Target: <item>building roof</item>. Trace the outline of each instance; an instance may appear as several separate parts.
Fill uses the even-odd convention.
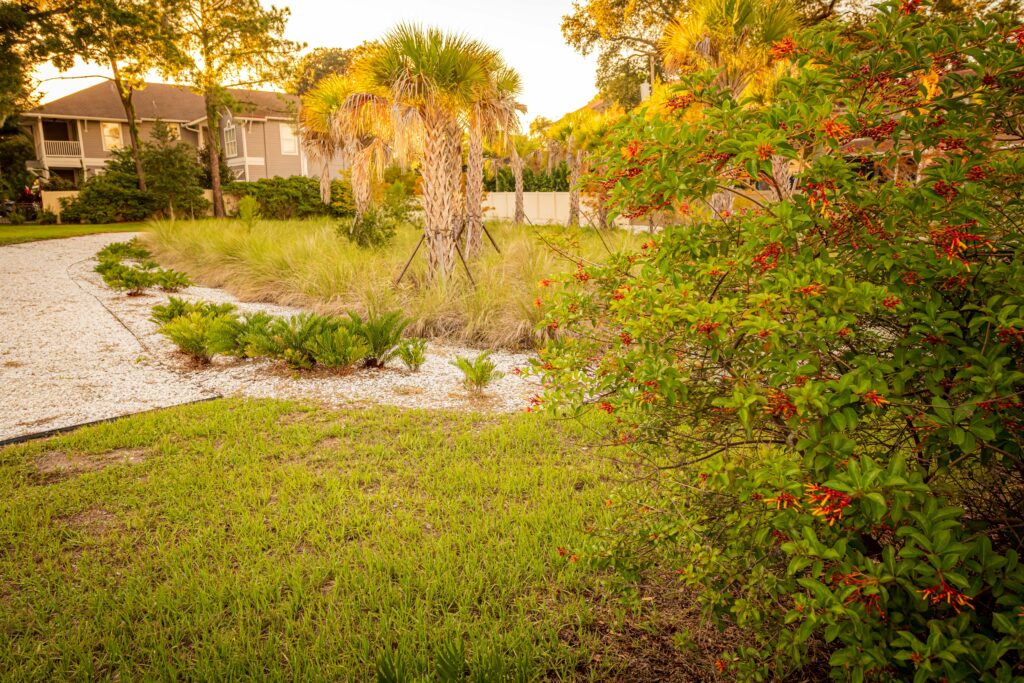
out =
[[[159,119],[172,122],[190,122],[205,118],[204,99],[184,86],[159,83],[147,83],[145,87],[136,91],[133,98],[139,120],[152,120]],[[124,111],[113,82],[105,81],[37,107],[26,113],[32,115],[127,121]],[[291,118],[297,108],[298,98],[283,93],[249,90],[233,89],[228,91],[236,103],[236,118]]]

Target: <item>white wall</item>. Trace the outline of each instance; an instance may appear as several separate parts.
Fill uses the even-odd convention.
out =
[[[549,224],[567,225],[569,218],[570,192],[524,192],[524,210],[529,222],[536,225]],[[515,192],[488,192],[484,198],[484,219],[513,219],[515,215]],[[586,195],[581,197],[580,224],[593,225],[596,221],[595,212]],[[630,225],[628,220],[618,219],[616,225],[623,227]]]

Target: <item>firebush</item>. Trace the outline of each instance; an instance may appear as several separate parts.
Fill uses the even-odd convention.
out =
[[[730,679],[782,678],[827,659],[835,679],[1017,681],[1024,673],[1024,568],[1018,560],[1024,543],[1024,253],[1022,249],[1024,30],[1003,17],[956,24],[932,17],[923,3],[883,5],[864,31],[852,36],[832,27],[781,42],[772,51],[785,73],[768,104],[734,100],[708,73],[686,81],[659,111],[647,111],[620,125],[595,164],[618,212],[638,217],[656,210],[676,220],[636,253],[617,254],[601,265],[581,261],[576,275],[552,289],[543,324],[559,334],[534,367],[548,389],[534,401],[558,415],[606,412],[610,439],[658,475],[592,552],[598,562],[643,572],[655,557],[677,573],[716,621],[747,633],[742,645],[718,654],[717,668]]]

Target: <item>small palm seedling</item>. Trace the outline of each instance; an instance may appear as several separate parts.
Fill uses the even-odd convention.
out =
[[[365,320],[356,313],[350,313],[349,328],[356,334],[363,338],[367,345],[368,351],[364,363],[365,367],[377,368],[383,368],[398,352],[403,332],[410,322],[399,310],[381,314],[371,313]]]
[[[398,356],[409,370],[415,372],[419,371],[426,359],[426,354],[427,340],[420,338],[410,338],[402,341],[398,349]]]
[[[363,339],[347,327],[340,325],[332,331],[325,329],[313,338],[308,346],[315,362],[323,367],[335,369],[345,369],[364,359],[368,351],[368,347]]]
[[[497,371],[495,363],[490,360],[490,352],[484,352],[472,360],[460,356],[450,363],[461,370],[463,374],[463,386],[469,391],[475,394],[480,394],[491,383],[503,377],[504,373]]]
[[[169,292],[176,292],[183,288],[190,286],[191,282],[189,277],[184,273],[172,270],[166,270],[162,269],[156,271],[153,276],[154,282],[161,290]]]

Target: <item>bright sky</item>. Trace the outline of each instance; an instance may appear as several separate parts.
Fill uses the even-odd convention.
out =
[[[501,51],[507,62],[520,72],[524,83],[522,101],[529,109],[527,122],[539,116],[555,119],[586,104],[594,95],[595,59],[582,57],[564,43],[560,30],[561,18],[571,7],[572,0],[338,0],[328,3],[317,0],[277,0],[277,4],[288,4],[292,11],[286,35],[293,40],[304,42],[310,47],[354,47],[365,40],[377,38],[401,21],[414,21],[468,34]],[[99,81],[80,79],[48,80],[41,84],[44,103],[83,88]],[[80,76],[104,72],[100,68],[83,64],[61,75],[49,65],[37,70],[37,78],[48,79],[57,76]]]

